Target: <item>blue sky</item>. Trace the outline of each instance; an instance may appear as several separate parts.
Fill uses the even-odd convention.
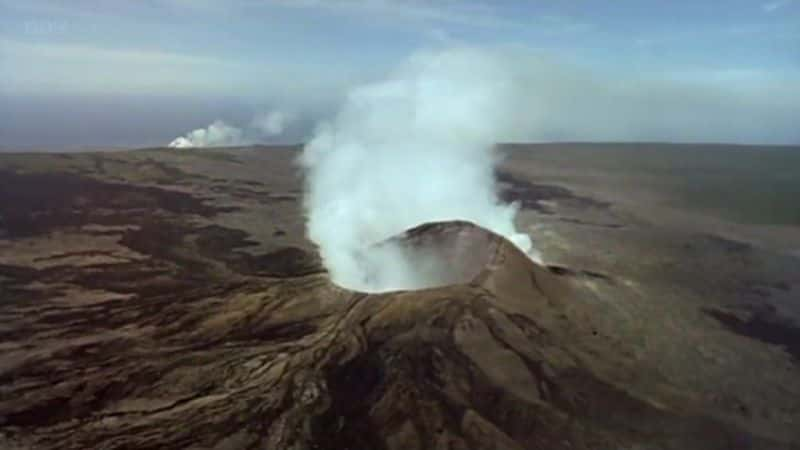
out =
[[[378,78],[418,49],[454,46],[516,47],[544,57],[549,66],[530,70],[561,74],[566,66],[574,84],[563,85],[561,76],[537,78],[530,91],[563,92],[552,114],[583,117],[584,122],[561,121],[532,140],[660,140],[800,144],[800,4],[800,0],[732,0],[711,2],[644,0],[597,1],[593,0],[476,1],[442,0],[140,0],[0,0],[0,148],[139,146],[163,144],[175,136],[218,119],[243,124],[260,110],[290,110],[300,119],[288,139],[301,140],[315,122],[331,114],[348,88]],[[656,120],[675,123],[668,127],[642,126],[650,131],[635,132],[617,127],[598,127],[592,104],[611,105],[601,115],[614,116],[618,123],[637,118],[669,100]],[[731,115],[730,120],[695,129],[684,120],[690,104],[699,115]],[[616,111],[608,92],[619,93],[622,85],[627,99]],[[592,85],[607,91],[604,99],[594,97]],[[579,99],[562,97],[576,90],[584,93]],[[687,98],[685,107],[675,99]]]

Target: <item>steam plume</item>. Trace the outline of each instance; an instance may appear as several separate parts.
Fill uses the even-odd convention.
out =
[[[294,115],[281,111],[271,111],[271,112],[257,114],[245,130],[228,124],[220,120],[215,121],[207,127],[194,130],[183,136],[177,137],[169,143],[167,147],[176,148],[216,147],[250,145],[264,140],[282,135],[294,119]]]
[[[308,236],[317,244],[334,280],[345,287],[371,291],[425,287],[433,275],[417,269],[426,262],[409,260],[401,249],[372,245],[423,222],[459,219],[471,221],[508,238],[525,252],[532,253],[531,241],[527,235],[517,232],[514,225],[516,206],[501,204],[497,197],[493,170],[495,162],[492,147],[505,133],[510,120],[514,91],[513,80],[500,59],[474,48],[417,53],[387,80],[353,89],[338,114],[331,122],[321,124],[302,154],[301,163],[308,172],[306,200]]]
[[[184,136],[179,137],[170,142],[168,146],[174,148],[211,147],[243,145],[243,133],[241,129],[229,125],[221,120],[217,120],[207,127],[194,130],[188,133]]]
[[[290,122],[294,121],[294,115],[281,111],[272,111],[268,113],[261,113],[255,116],[251,123],[252,128],[259,131],[262,135],[271,137],[283,134]]]

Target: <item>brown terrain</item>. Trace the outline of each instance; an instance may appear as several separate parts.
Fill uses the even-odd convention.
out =
[[[364,450],[465,449],[800,449],[800,228],[791,224],[741,223],[706,209],[681,209],[663,186],[665,175],[620,173],[588,158],[576,166],[571,148],[553,158],[550,147],[511,148],[498,174],[503,199],[521,202],[520,227],[531,234],[547,265],[535,264],[504,239],[466,222],[427,223],[394,238],[410,251],[436,252],[448,270],[444,285],[424,290],[369,294],[350,291],[333,285],[303,231],[302,182],[293,162],[297,148],[259,148],[179,151],[160,149],[105,153],[0,155],[0,449],[337,449]]]

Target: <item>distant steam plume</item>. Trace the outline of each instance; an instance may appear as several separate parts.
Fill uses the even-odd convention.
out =
[[[294,115],[281,111],[273,111],[268,113],[260,113],[254,117],[251,123],[251,128],[259,131],[262,135],[271,137],[283,134],[287,127],[294,119]]]
[[[221,120],[217,120],[211,124],[206,128],[197,129],[175,139],[168,144],[169,147],[178,148],[207,147],[234,146],[244,144],[244,134],[241,129],[231,126]]]
[[[230,125],[220,120],[215,121],[207,127],[194,130],[171,141],[167,146],[174,148],[215,147],[250,145],[282,135],[294,119],[294,115],[281,111],[270,111],[272,112],[256,114],[247,128],[243,129]]]
[[[508,238],[524,251],[532,254],[530,237],[515,230],[516,205],[504,205],[498,200],[493,172],[495,160],[492,150],[494,144],[504,137],[511,122],[514,82],[502,60],[475,48],[417,53],[385,81],[353,89],[333,121],[321,124],[302,154],[301,163],[307,172],[306,205],[309,237],[318,244],[323,258],[334,280],[345,287],[370,291],[419,288],[429,285],[436,269],[424,261],[408,259],[405,252],[391,245],[373,246],[378,242],[423,222],[459,219],[471,221]]]

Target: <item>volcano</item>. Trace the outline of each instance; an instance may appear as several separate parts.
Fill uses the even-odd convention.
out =
[[[788,449],[797,448],[797,367],[792,358],[790,341],[775,332],[767,343],[749,335],[742,311],[712,303],[694,304],[692,295],[712,283],[720,293],[735,285],[718,273],[694,277],[689,254],[726,255],[742,265],[727,270],[753,275],[745,265],[774,254],[717,237],[645,228],[617,213],[618,227],[605,226],[607,202],[584,200],[564,187],[543,189],[508,175],[509,192],[537,200],[529,214],[573,219],[569,227],[590,225],[594,237],[626,232],[624,242],[681,242],[631,263],[641,273],[588,262],[590,253],[610,251],[600,243],[582,251],[579,237],[571,240],[573,257],[548,266],[535,262],[507,239],[466,221],[424,223],[377,245],[393,245],[436,272],[421,289],[369,293],[349,290],[333,284],[313,245],[304,239],[298,179],[290,172],[295,149],[243,149],[176,153],[158,149],[128,152],[63,155],[3,155],[0,183],[0,293],[0,447],[18,449],[155,449],[178,448],[239,449]],[[746,371],[748,358],[768,359],[757,377],[724,378],[734,367]],[[749,320],[772,320],[785,312],[764,308]],[[678,254],[688,267],[650,266]],[[772,275],[789,280],[774,291],[791,294],[794,282],[776,268]],[[673,297],[671,287],[681,278],[686,294]],[[624,246],[613,255],[632,259]],[[774,320],[790,334],[790,322]],[[720,317],[740,327],[731,331]],[[275,175],[264,180],[265,166]]]

